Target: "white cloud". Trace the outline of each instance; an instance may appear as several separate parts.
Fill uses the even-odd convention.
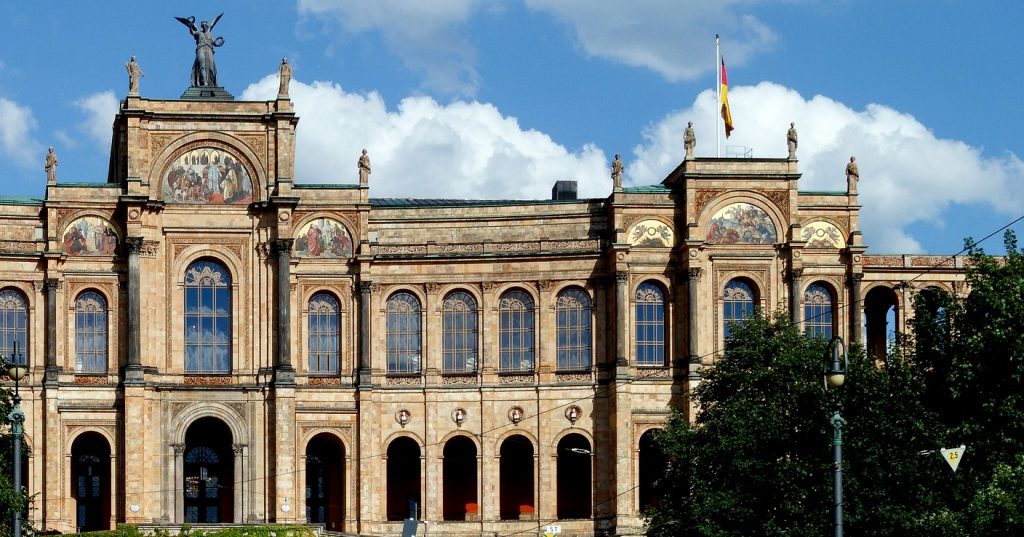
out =
[[[786,133],[790,120],[795,122],[801,139],[798,151],[801,190],[846,190],[845,167],[850,155],[856,155],[861,178],[858,188],[862,208],[860,222],[869,248],[875,252],[919,252],[922,246],[906,231],[909,225],[922,222],[942,226],[942,213],[953,203],[981,203],[1003,214],[1019,214],[1024,206],[1024,163],[1016,155],[986,156],[979,149],[960,141],[938,138],[914,117],[874,103],[859,111],[821,95],[806,99],[794,90],[764,81],[756,86],[730,87],[730,102],[736,130],[725,145],[753,148],[754,157],[786,157]],[[687,121],[692,119],[698,137],[697,156],[715,156],[715,95],[706,90],[685,110],[673,112],[646,130],[643,144],[633,149],[636,160],[627,170],[631,182],[642,184],[659,182],[683,157],[681,136]]]
[[[0,149],[5,157],[20,166],[27,167],[38,162],[41,168],[42,157],[41,145],[33,136],[33,132],[37,126],[37,122],[30,108],[8,99],[0,97]]]
[[[587,54],[656,71],[670,81],[691,80],[715,69],[714,34],[721,34],[722,50],[728,65],[742,65],[756,52],[765,53],[777,40],[776,34],[756,17],[744,11],[758,0],[677,0],[670,2],[657,0],[524,0],[531,9],[549,13],[570,26],[574,30],[577,43]]]
[[[108,90],[83,97],[74,101],[74,105],[85,114],[85,119],[78,124],[79,129],[99,144],[101,148],[107,149],[111,141],[113,118],[118,112],[119,103],[114,91]]]
[[[425,87],[447,94],[473,95],[481,82],[475,67],[475,51],[461,31],[480,0],[436,0],[428,2],[410,2],[403,0],[299,0],[299,14],[323,17],[337,25],[347,34],[355,35],[372,32],[378,32],[385,43],[403,62],[406,68],[423,76]]]
[[[577,179],[580,197],[602,197],[610,194],[609,160],[601,150],[590,144],[574,152],[556,143],[545,133],[522,129],[515,118],[504,116],[494,105],[459,101],[444,106],[429,97],[419,96],[404,98],[395,109],[389,109],[380,95],[347,93],[337,84],[325,82],[304,83],[293,79],[290,91],[300,122],[298,127],[296,157],[296,181],[303,183],[357,183],[356,163],[362,148],[367,148],[373,165],[370,186],[373,197],[419,197],[485,199],[548,199],[554,180]],[[244,100],[273,99],[278,88],[277,74],[266,77],[245,89],[240,98]]]

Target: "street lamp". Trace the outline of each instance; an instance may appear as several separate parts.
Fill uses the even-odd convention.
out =
[[[23,425],[25,417],[20,407],[20,399],[19,387],[20,381],[27,373],[27,367],[20,363],[21,357],[18,352],[16,340],[6,366],[6,374],[15,381],[15,391],[13,399],[13,407],[7,418],[10,422],[13,439],[13,477],[14,489],[18,498],[18,506],[13,515],[13,537],[21,537],[21,510],[23,505],[21,498],[21,444],[23,432]]]
[[[842,505],[843,501],[842,484],[842,428],[847,422],[840,416],[840,406],[837,402],[836,408],[830,420],[834,431],[833,440],[834,486],[834,537],[843,537],[843,524]],[[824,373],[823,378],[825,389],[837,389],[843,385],[848,368],[848,361],[845,346],[841,337],[833,336],[828,345],[824,358]]]

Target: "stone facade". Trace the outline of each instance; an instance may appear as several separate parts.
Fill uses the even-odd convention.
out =
[[[433,534],[529,533],[555,522],[568,534],[639,533],[651,453],[644,435],[661,425],[673,407],[688,411],[686,396],[722,348],[731,282],[741,281],[752,294],[747,303],[766,309],[789,308],[796,321],[808,323],[806,291],[816,284],[829,296],[827,332],[857,342],[866,323],[869,348],[884,353],[886,331],[904,327],[913,293],[934,286],[961,293],[962,258],[867,254],[858,229],[859,202],[852,192],[800,192],[795,159],[685,159],[660,185],[621,188],[605,199],[510,201],[373,199],[367,185],[312,185],[293,182],[296,117],[287,97],[265,102],[152,100],[129,94],[117,115],[108,183],[48,185],[40,201],[0,200],[0,281],[24,301],[29,378],[21,385],[29,445],[28,488],[35,497],[29,519],[41,530],[111,527],[116,523],[263,522],[323,521],[329,530],[381,535],[397,533],[409,495]],[[446,299],[457,291],[473,297],[472,364],[452,370]],[[590,328],[572,353],[558,323],[570,290],[591,303],[583,311]],[[336,359],[327,348],[317,296],[335,300]],[[510,368],[505,361],[519,340],[533,358]],[[189,292],[227,296],[227,303],[190,305]],[[83,292],[99,295],[102,311],[84,309]],[[508,293],[526,297],[534,306],[516,310]],[[402,311],[393,299],[401,294],[419,307]],[[87,325],[90,310],[104,326]]]

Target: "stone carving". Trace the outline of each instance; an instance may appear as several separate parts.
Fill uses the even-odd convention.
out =
[[[145,240],[142,246],[141,255],[142,257],[153,258],[157,257],[159,251],[160,241],[155,241]]]
[[[859,173],[858,166],[855,161],[855,157],[851,156],[849,162],[846,167],[846,172],[848,188],[848,192],[852,193],[856,191],[857,183],[859,180]]]
[[[846,245],[841,231],[832,223],[822,220],[812,221],[814,222],[805,223],[802,227],[800,238],[807,242],[806,247],[811,248],[844,248]]]
[[[184,381],[184,385],[228,385],[232,384],[232,380],[230,376],[185,376]]]
[[[411,413],[406,409],[402,409],[397,411],[395,415],[395,420],[404,428],[411,420]]]
[[[920,267],[950,267],[954,266],[954,259],[951,257],[941,258],[936,256],[932,257],[920,257],[916,256],[911,258],[911,266]]]
[[[508,411],[507,415],[510,422],[514,424],[518,424],[523,420],[525,416],[525,412],[523,408],[519,406],[512,406]]]
[[[445,375],[441,377],[441,383],[444,384],[456,384],[454,385],[462,384],[466,385],[471,384],[475,384],[477,379],[476,375],[469,374],[471,375]]]
[[[492,244],[493,251],[504,252],[531,251],[539,249],[539,243],[530,241],[532,242],[513,242]]]
[[[74,379],[74,384],[79,385],[103,385],[107,384],[108,380],[106,375],[76,375]]]
[[[863,265],[887,266],[892,267],[902,267],[904,263],[902,256],[864,256],[863,261]]]
[[[645,368],[637,368],[637,378],[666,378],[670,377],[670,369],[666,367],[649,367]]]
[[[695,198],[695,214],[699,214],[709,201],[724,191],[722,190],[715,189],[711,190],[697,190]]]
[[[623,165],[619,154],[615,154],[615,156],[611,166],[611,177],[613,180],[613,188],[618,189],[622,186]]]
[[[552,241],[547,243],[550,249],[559,250],[590,249],[594,249],[599,248],[600,244],[598,239],[593,239],[591,240],[580,240]]]
[[[451,416],[452,421],[459,427],[464,423],[468,415],[467,411],[463,408],[457,408],[452,411]]]
[[[684,147],[686,152],[685,159],[689,160],[694,158],[694,150],[696,143],[696,139],[695,132],[692,126],[692,121],[690,121],[684,133]]]
[[[438,283],[432,282],[427,282],[424,286],[428,294],[436,294],[440,290],[443,285]]]
[[[592,381],[592,377],[590,372],[573,372],[571,373],[556,373],[555,378],[556,382],[564,383],[575,382],[586,382],[588,383]]]
[[[45,158],[45,166],[44,166],[47,176],[47,182],[52,184],[56,182],[58,160],[56,156],[54,147],[48,147],[48,152]]]
[[[180,136],[180,133],[172,133],[166,134],[160,133],[162,134],[150,134],[150,140],[151,154],[155,156],[165,147],[169,144],[171,140]]]
[[[282,58],[281,64],[279,68],[279,88],[278,97],[289,97],[289,86],[292,74],[292,68],[288,62],[287,58]]]
[[[796,158],[796,152],[798,145],[798,136],[797,132],[795,128],[795,123],[791,123],[790,127],[787,134],[788,159],[795,160]]]
[[[779,207],[782,213],[787,214],[789,213],[789,192],[785,190],[759,190],[759,192],[764,195],[778,207]]]
[[[368,185],[368,178],[371,172],[371,167],[370,160],[367,153],[367,150],[364,148],[358,160],[357,166],[359,171],[359,185]]]
[[[32,241],[0,241],[0,251],[32,252],[36,251],[36,244]]]
[[[482,252],[483,248],[482,244],[442,244],[436,246],[438,252],[447,253],[478,252]]]
[[[398,246],[377,246],[377,254],[423,254],[427,253],[427,247],[424,245],[402,245]]]
[[[188,28],[196,43],[195,58],[191,75],[191,87],[217,87],[217,72],[214,59],[214,48],[224,45],[223,37],[213,37],[212,30],[223,15],[221,12],[211,23],[205,20],[201,22],[200,29],[196,29],[194,15],[187,18],[174,17]]]
[[[672,247],[674,244],[674,232],[671,226],[659,220],[653,219],[648,219],[637,223],[631,230],[628,236],[629,245],[639,247]]]
[[[128,95],[139,95],[139,78],[145,75],[136,60],[136,57],[133,55],[125,66],[129,76],[129,86]]]
[[[564,415],[565,414],[566,419],[570,421],[570,423],[574,425],[582,416],[582,410],[579,406],[575,405],[571,405],[566,408]]]
[[[527,384],[532,383],[534,378],[532,373],[525,374],[503,374],[499,375],[499,384]]]
[[[422,383],[420,375],[404,375],[402,376],[390,376],[386,377],[386,384],[400,386],[420,385]]]

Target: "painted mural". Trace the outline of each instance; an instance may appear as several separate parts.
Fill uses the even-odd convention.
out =
[[[165,175],[163,187],[164,202],[171,203],[212,204],[249,204],[252,200],[252,183],[246,170],[236,157],[225,151],[214,148],[197,148],[180,156],[168,170]]]
[[[340,258],[351,257],[353,250],[352,240],[346,228],[339,221],[329,218],[322,217],[310,221],[302,227],[295,241],[294,247],[297,257],[317,257]]]
[[[112,255],[117,252],[118,240],[118,235],[116,231],[108,221],[100,217],[92,216],[87,216],[76,219],[65,229],[62,239],[62,247],[64,252],[70,255]]]
[[[670,226],[661,221],[653,219],[650,219],[639,222],[633,226],[629,235],[629,241],[631,246],[644,247],[672,247],[674,244],[674,232]]]
[[[772,221],[765,211],[754,205],[747,203],[733,203],[717,211],[710,222],[706,242],[713,244],[774,244],[777,240],[777,231]]]
[[[803,225],[801,235],[802,240],[807,241],[806,247],[811,248],[845,248],[845,241],[842,234],[836,226],[826,221],[815,221]]]

